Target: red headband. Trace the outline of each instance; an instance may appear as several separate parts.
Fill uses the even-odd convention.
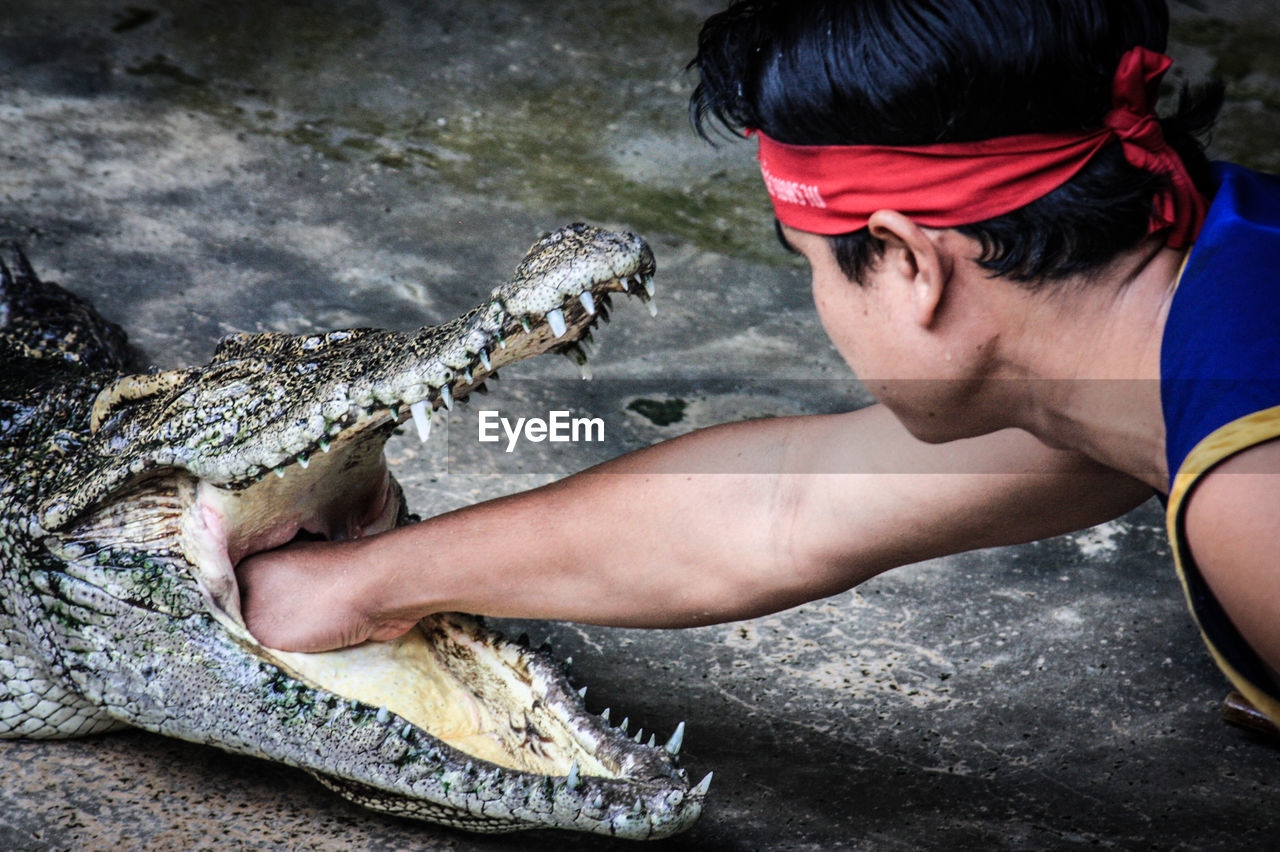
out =
[[[898,210],[924,227],[944,228],[983,221],[1025,206],[1066,183],[1106,144],[1117,138],[1129,163],[1166,177],[1170,184],[1154,198],[1150,233],[1169,228],[1168,245],[1176,249],[1191,246],[1203,222],[1207,206],[1176,153],[1167,145],[1154,111],[1159,81],[1172,63],[1167,56],[1136,46],[1121,57],[1112,84],[1113,106],[1100,129],[1084,133],[1029,134],[965,143],[948,143],[908,147],[867,146],[809,146],[780,143],[757,131],[761,169],[779,221],[798,230],[821,234],[842,234],[865,227],[871,214],[880,209]]]

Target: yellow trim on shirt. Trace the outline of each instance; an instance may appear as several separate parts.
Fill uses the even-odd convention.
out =
[[[1258,411],[1222,426],[1201,440],[1183,460],[1174,479],[1168,501],[1166,517],[1168,533],[1174,554],[1177,571],[1188,604],[1195,619],[1195,609],[1186,575],[1187,566],[1196,571],[1193,559],[1182,534],[1184,503],[1201,477],[1215,466],[1236,454],[1264,442],[1280,438],[1280,406]],[[1280,701],[1238,673],[1224,658],[1208,637],[1197,619],[1201,634],[1215,661],[1234,686],[1258,709],[1280,726]]]

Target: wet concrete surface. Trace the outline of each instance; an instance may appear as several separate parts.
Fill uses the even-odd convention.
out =
[[[512,458],[477,451],[472,414],[459,413],[430,445],[396,439],[388,452],[416,510],[425,515],[547,481],[595,459],[715,422],[763,415],[846,410],[869,401],[820,332],[802,270],[779,252],[747,145],[706,146],[689,132],[684,107],[693,81],[683,74],[700,20],[720,4],[682,0],[644,3],[509,0],[468,4],[372,0],[92,3],[7,0],[0,16],[0,236],[21,239],[40,271],[85,295],[128,329],[140,360],[166,367],[206,360],[219,336],[235,330],[300,331],[362,325],[408,328],[453,316],[486,295],[540,232],[579,218],[643,232],[658,255],[659,318],[626,304],[605,332],[590,384],[566,360],[546,359],[511,370],[485,404],[525,413],[566,406],[607,416],[611,443],[566,453],[531,447]],[[1103,527],[1026,546],[973,553],[899,570],[844,595],[752,621],[678,632],[512,623],[570,655],[593,710],[611,706],[660,736],[688,720],[684,766],[717,774],[703,818],[689,833],[661,845],[686,849],[1263,848],[1280,828],[1280,752],[1216,719],[1224,688],[1184,610],[1156,504]],[[0,849],[591,849],[622,844],[549,832],[490,839],[372,814],[336,798],[299,771],[137,732],[69,742],[1,742]],[[1280,171],[1280,28],[1270,1],[1173,5],[1178,72],[1194,80],[1215,72],[1229,83],[1229,102],[1214,140],[1214,155]]]

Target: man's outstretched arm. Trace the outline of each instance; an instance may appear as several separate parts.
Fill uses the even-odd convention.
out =
[[[916,441],[881,405],[846,414],[751,421],[714,427],[632,453],[550,485],[477,505],[362,540],[297,545],[252,557],[237,567],[248,628],[266,645],[293,650],[318,650],[399,635],[427,613],[443,611],[564,620],[622,626],[683,627],[751,617],[842,591],[889,568],[963,550],[1031,540],[1091,525],[1124,513],[1151,495],[1140,483],[1069,452],[1055,451],[1016,429],[938,446]]]

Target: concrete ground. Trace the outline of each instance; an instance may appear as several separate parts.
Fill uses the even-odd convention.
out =
[[[537,233],[579,218],[640,231],[658,254],[659,318],[627,304],[604,334],[591,384],[560,358],[512,369],[484,404],[522,416],[561,406],[607,418],[606,446],[489,454],[474,441],[474,405],[427,447],[396,441],[389,451],[415,507],[424,515],[542,482],[600,458],[713,422],[773,414],[840,411],[869,401],[820,332],[802,269],[778,250],[748,145],[705,146],[688,131],[684,105],[693,81],[681,71],[711,0],[649,2],[366,0],[260,3],[243,0],[7,0],[0,9],[0,237],[21,239],[41,272],[84,294],[128,328],[141,360],[167,367],[207,359],[218,336],[234,330],[305,330],[365,325],[407,328],[454,316],[505,276]],[[663,736],[684,718],[689,728],[684,763],[694,775],[717,773],[703,819],[671,849],[1265,848],[1280,832],[1280,752],[1217,720],[1224,687],[1185,612],[1155,504],[1114,523],[1033,545],[972,553],[898,571],[844,595],[757,620],[675,633],[517,623],[570,655],[593,710],[611,706]],[[367,813],[289,769],[139,732],[69,742],[0,742],[0,849],[604,849],[622,845],[555,833],[483,838]],[[1216,155],[1280,171],[1280,31],[1271,1],[1187,3],[1174,3],[1178,67],[1193,80],[1215,71],[1229,82],[1229,103],[1213,145]]]

